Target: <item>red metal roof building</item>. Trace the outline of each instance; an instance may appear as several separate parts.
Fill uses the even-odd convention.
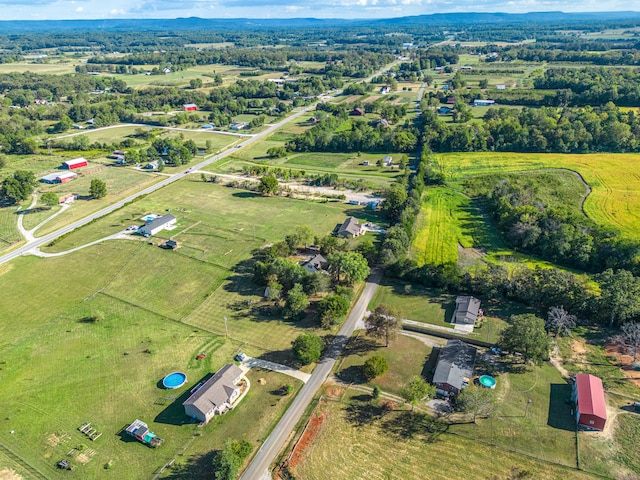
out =
[[[56,178],[59,183],[66,183],[76,178],[77,176],[78,175],[72,172],[64,172],[59,174],[58,174]]]
[[[573,396],[576,404],[576,420],[579,428],[602,431],[605,426],[607,418],[606,404],[603,387],[602,380],[599,378],[589,374],[576,374],[575,379]]]
[[[86,159],[82,158],[79,158],[71,160],[65,161],[62,163],[62,167],[70,170],[82,167],[86,167],[88,164]]]
[[[197,105],[192,103],[188,104],[184,104],[183,106],[183,110],[186,111],[196,111],[197,109]]]

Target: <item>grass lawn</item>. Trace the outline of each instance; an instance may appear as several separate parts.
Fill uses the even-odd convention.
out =
[[[385,347],[383,338],[377,341],[366,336],[365,331],[359,331],[351,340],[348,346],[343,359],[336,373],[341,379],[350,383],[366,384],[372,387],[378,385],[383,391],[400,395],[403,388],[407,386],[412,377],[424,374],[423,370],[431,353],[432,349],[419,340],[399,334],[390,343],[389,347]],[[362,374],[362,367],[366,360],[376,354],[382,355],[387,361],[389,368],[386,373],[368,383]]]
[[[488,419],[479,419],[477,424],[470,423],[452,425],[450,431],[469,439],[500,446],[506,449],[535,457],[544,461],[576,467],[577,461],[575,422],[571,414],[571,406],[564,403],[565,398],[571,397],[571,388],[556,369],[548,363],[540,367],[529,367],[525,373],[504,373],[497,376],[496,394],[499,401],[499,413]],[[532,401],[527,409],[528,400]]]
[[[0,74],[13,73],[19,73],[30,72],[40,74],[51,74],[58,75],[74,73],[75,71],[75,65],[71,63],[29,63],[23,62],[25,63],[8,63],[0,64]]]
[[[565,168],[579,172],[592,189],[592,193],[587,198],[584,205],[585,213],[597,223],[603,225],[611,225],[620,230],[625,237],[635,239],[640,238],[640,232],[637,228],[640,218],[640,211],[637,207],[640,203],[640,173],[638,165],[639,154],[537,154],[481,152],[483,153],[454,153],[437,155],[437,159],[449,180],[457,180],[488,173],[500,173],[552,168]]]
[[[180,401],[187,391],[203,377],[229,362],[238,349],[240,343],[167,318],[168,313],[178,315],[200,301],[204,292],[216,286],[216,267],[178,255],[163,256],[166,252],[133,242],[111,242],[62,257],[47,259],[20,257],[0,273],[0,283],[5,301],[0,312],[0,384],[5,428],[0,433],[0,442],[49,478],[62,478],[69,474],[54,468],[60,458],[69,458],[83,479],[145,479],[173,457],[180,456],[180,461],[203,456],[212,449],[221,447],[226,438],[246,438],[257,447],[283,412],[291,397],[281,397],[275,391],[286,383],[301,384],[279,373],[250,372],[253,388],[237,410],[202,429],[193,424],[184,424],[188,419],[182,414]],[[166,440],[160,449],[152,450],[117,433],[136,418],[146,421],[152,430]],[[158,383],[168,372],[177,370],[187,373],[188,387],[171,392],[158,388]],[[91,422],[103,435],[93,443],[76,429],[84,422]],[[84,456],[64,456],[74,448],[83,449]],[[195,356],[207,352],[205,360],[196,361]],[[101,316],[97,323],[86,319],[95,315]],[[266,386],[258,385],[258,378],[266,379]],[[0,465],[7,464],[0,453]],[[112,466],[106,471],[104,465],[111,462]]]
[[[18,206],[8,206],[0,208],[0,252],[21,240],[21,237],[17,227],[17,217],[16,212],[22,208]]]
[[[23,220],[23,227],[28,230],[34,228],[42,222],[56,213],[60,210],[61,206],[54,206],[52,207],[39,204],[36,207],[24,215]]]
[[[593,478],[576,470],[538,461],[529,457],[510,452],[503,448],[445,433],[438,435],[425,430],[433,420],[417,412],[413,414],[400,407],[385,415],[366,401],[359,401],[362,392],[348,391],[343,402],[330,401],[320,407],[317,412],[324,415],[324,420],[313,443],[302,453],[300,461],[294,469],[295,476],[309,480],[323,480],[328,478],[369,479],[420,479],[447,480],[452,478],[483,479],[496,477],[505,478],[514,467],[531,472],[536,479],[547,480],[562,478],[568,480]],[[375,417],[379,412],[383,418]]]
[[[386,304],[395,309],[403,318],[441,327],[454,328],[450,322],[455,306],[455,295],[443,293],[417,285],[384,278],[369,306],[370,311],[374,309],[379,305]],[[492,343],[497,341],[500,333],[506,325],[506,321],[512,314],[523,313],[526,309],[506,302],[496,304],[489,304],[483,303],[484,317],[471,336],[480,340]]]

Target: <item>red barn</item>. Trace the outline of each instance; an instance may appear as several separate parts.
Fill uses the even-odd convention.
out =
[[[87,160],[83,158],[72,159],[74,160],[64,161],[62,164],[62,168],[66,168],[67,169],[72,170],[77,168],[86,167],[88,164]]]
[[[192,103],[188,104],[184,104],[183,106],[183,110],[186,111],[197,111],[197,105]]]
[[[606,404],[603,387],[602,380],[599,378],[589,374],[576,374],[573,393],[573,398],[576,404],[576,420],[579,428],[602,431],[605,426],[607,418]]]
[[[60,183],[66,183],[76,178],[77,176],[78,175],[72,172],[64,172],[58,175],[57,174],[56,180]]]

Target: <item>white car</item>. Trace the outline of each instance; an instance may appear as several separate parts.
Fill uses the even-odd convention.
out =
[[[241,362],[243,361],[247,358],[246,354],[242,353],[238,353],[234,358],[236,361]]]

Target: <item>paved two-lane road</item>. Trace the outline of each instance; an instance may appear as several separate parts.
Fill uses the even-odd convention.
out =
[[[358,321],[364,318],[368,306],[378,286],[381,276],[381,271],[374,271],[369,278],[363,291],[347,319],[333,342],[307,382],[302,388],[289,408],[271,433],[267,438],[242,476],[240,480],[256,480],[264,478],[271,478],[269,471],[270,466],[286,442],[290,433],[298,422],[320,387],[325,381],[331,372],[339,356],[353,333]]]

